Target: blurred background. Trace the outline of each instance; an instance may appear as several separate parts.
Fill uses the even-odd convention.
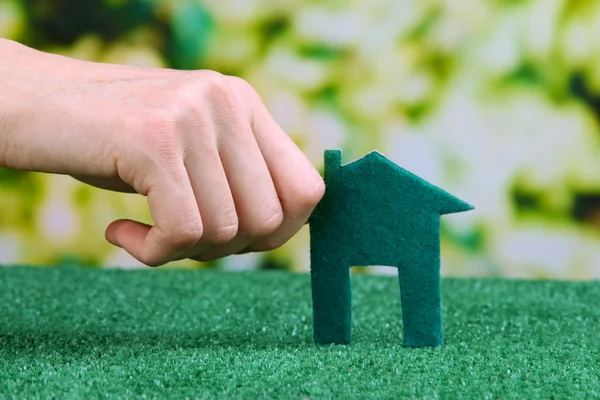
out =
[[[257,90],[276,119],[320,170],[323,166],[323,150],[341,147],[347,163],[376,148],[395,162],[474,205],[476,211],[443,217],[442,242],[442,271],[445,276],[497,276],[521,278],[588,279],[600,277],[600,2],[596,0],[356,0],[334,1],[284,0],[0,0],[0,35],[46,51],[94,61],[182,69],[210,69],[247,79]],[[112,220],[125,217],[151,222],[144,197],[100,191],[66,177],[0,170],[0,264],[75,264],[100,267],[142,267],[132,257],[104,242],[104,229]],[[166,268],[281,269],[304,271],[309,270],[309,240],[306,228],[286,245],[272,252],[231,257],[211,263],[176,262]],[[368,272],[387,273],[391,269],[373,267]]]

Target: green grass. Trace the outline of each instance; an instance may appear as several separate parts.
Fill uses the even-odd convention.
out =
[[[150,270],[128,271],[75,268],[0,268],[0,398],[239,398],[244,399],[401,398],[596,398],[600,396],[600,282],[572,283],[466,279],[443,279],[443,303],[446,343],[442,348],[410,349],[401,347],[401,317],[398,282],[395,278],[361,275],[353,276],[353,345],[317,347],[312,343],[312,316],[309,275],[278,272],[229,273],[212,271]]]

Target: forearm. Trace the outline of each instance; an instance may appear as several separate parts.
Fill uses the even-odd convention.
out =
[[[94,112],[90,105],[86,108],[85,102],[98,85],[108,85],[117,80],[129,80],[135,77],[155,78],[169,75],[169,70],[100,63],[74,59],[59,55],[42,52],[7,39],[0,38],[0,166],[25,170],[42,170],[46,172],[58,172],[67,170],[66,166],[54,159],[41,166],[40,156],[52,157],[47,154],[53,146],[58,144],[57,140],[64,142],[84,139],[85,130],[90,132],[94,129],[86,129],[81,120],[80,110]]]
[[[65,58],[38,51],[11,40],[0,38],[0,166],[21,169],[30,169],[28,153],[34,148],[40,132],[31,130],[31,122],[40,119],[40,99],[51,94],[55,90],[56,70],[60,68],[58,58]]]
[[[74,102],[69,102],[69,97],[73,97],[73,87],[77,90],[83,83],[93,81],[94,75],[101,64],[77,60],[36,50],[16,42],[0,38],[0,166],[23,170],[35,170],[47,172],[59,172],[63,166],[57,164],[59,160],[52,159],[53,147],[59,143],[65,143],[70,140],[77,140],[83,137],[66,137],[69,127],[77,116]]]
[[[0,167],[7,167],[7,155],[10,146],[9,144],[10,140],[16,133],[18,122],[24,112],[24,103],[23,94],[18,88],[15,79],[19,79],[16,74],[20,74],[18,70],[23,64],[24,52],[27,48],[15,42],[5,39],[0,38]]]

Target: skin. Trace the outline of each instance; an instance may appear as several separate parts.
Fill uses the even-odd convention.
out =
[[[14,169],[68,175],[96,187],[146,196],[154,224],[150,226],[133,220],[116,220],[107,227],[105,235],[109,242],[124,249],[144,264],[153,267],[184,258],[205,261],[245,252],[270,250],[281,246],[303,226],[324,193],[324,183],[318,172],[284,131],[278,126],[253,88],[244,80],[207,70],[183,71],[94,63],[41,52],[6,39],[0,39],[0,166]]]

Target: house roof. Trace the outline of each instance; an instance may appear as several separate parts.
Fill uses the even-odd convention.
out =
[[[397,173],[399,178],[411,182],[424,190],[434,194],[438,200],[441,214],[453,213],[472,210],[473,206],[459,199],[442,189],[432,184],[411,172],[401,167],[386,157],[378,151],[375,150],[368,153],[364,156],[347,164],[340,166],[343,170],[355,173],[367,168],[371,167],[376,163]],[[341,150],[328,150],[332,156],[335,152],[335,158],[341,162]]]
[[[392,171],[398,172],[398,175],[405,179],[408,179],[418,184],[423,186],[424,189],[441,190],[441,189],[425,180],[417,175],[403,168],[389,159],[379,151],[375,150],[368,153],[362,157],[356,160],[342,166],[343,168],[347,168],[353,170],[358,170],[362,167],[368,165],[372,162],[376,162],[387,167]]]

